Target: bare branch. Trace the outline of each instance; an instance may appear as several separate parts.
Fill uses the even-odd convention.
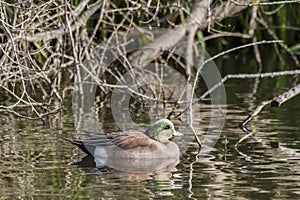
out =
[[[259,3],[261,2],[257,3],[250,3],[244,4],[246,3],[240,3],[234,0],[229,0],[233,3],[239,6],[250,6],[248,7],[253,6],[268,6],[273,5],[286,4],[295,3],[299,3],[299,0],[291,0],[281,1],[265,2]]]
[[[285,102],[289,100],[300,93],[300,84],[297,85],[281,95],[278,96],[274,98],[271,102],[271,107],[278,107]]]
[[[33,35],[28,35],[28,34],[22,37],[22,39],[24,39],[30,42],[39,41],[44,40],[42,41],[47,41],[52,39],[57,38],[61,36],[66,33],[67,29],[64,27],[62,27],[56,30],[53,30],[45,32],[37,33]],[[86,11],[77,19],[75,24],[71,26],[71,30],[73,31],[77,28],[84,26],[85,26],[88,20],[102,5],[102,0],[100,0],[88,7],[90,8]],[[74,15],[75,19],[77,17],[76,15],[80,13],[81,7],[80,10],[75,10]],[[84,6],[84,4],[80,5],[83,6]],[[85,2],[87,1],[82,1]]]
[[[298,94],[300,93],[300,84],[299,84],[292,88],[288,91],[274,98],[272,99],[274,100],[269,100],[261,102],[259,106],[252,112],[251,113],[239,126],[246,134],[246,135],[239,140],[235,145],[236,148],[240,143],[251,137],[255,134],[254,132],[246,128],[246,126],[254,117],[258,115],[265,106],[270,105],[272,106],[270,107],[279,107],[281,104],[294,97]]]

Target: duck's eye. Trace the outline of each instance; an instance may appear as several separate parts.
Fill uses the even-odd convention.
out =
[[[171,126],[167,125],[165,127],[166,131],[168,129],[170,129],[170,127]]]

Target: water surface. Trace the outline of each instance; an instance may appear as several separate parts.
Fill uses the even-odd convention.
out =
[[[141,173],[134,173],[122,172],[111,168],[79,167],[74,164],[80,161],[86,155],[63,139],[65,138],[79,138],[74,132],[75,128],[71,105],[67,103],[61,115],[51,118],[50,126],[46,126],[40,121],[29,121],[2,114],[0,116],[0,172],[0,193],[2,199],[97,199],[160,199],[164,198],[175,199],[298,199],[300,195],[300,103],[300,96],[294,98],[276,109],[272,108],[266,108],[249,124],[248,128],[255,131],[256,135],[242,144],[237,149],[233,146],[244,133],[236,126],[257,106],[260,101],[269,99],[289,88],[289,77],[258,80],[231,80],[226,83],[227,104],[226,121],[221,134],[212,150],[205,156],[197,157],[198,147],[195,142],[185,142],[193,137],[191,133],[187,132],[184,139],[178,139],[179,146],[185,151],[175,169],[168,171]],[[204,132],[208,129],[210,105],[203,103],[201,109],[202,115],[200,132]],[[103,129],[110,131],[116,129],[113,124],[105,123]],[[283,79],[284,85],[277,85],[279,79]],[[103,107],[99,112],[107,113]],[[269,85],[275,85],[271,90]],[[138,119],[143,122],[143,116]]]

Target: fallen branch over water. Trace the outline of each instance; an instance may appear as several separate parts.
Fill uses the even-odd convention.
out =
[[[300,74],[300,70],[291,70],[289,71],[268,72],[266,73],[246,74],[229,74],[224,77],[221,81],[212,87],[202,95],[201,96],[199,99],[199,100],[203,100],[205,98],[211,93],[226,82],[227,80],[232,79],[237,79],[256,78],[265,78],[269,77],[273,78],[274,77],[291,75]]]
[[[280,95],[272,100],[271,103],[271,107],[278,107],[285,102],[292,98],[300,93],[300,84],[297,85],[281,95]]]
[[[265,106],[269,105],[272,107],[279,107],[280,105],[294,97],[300,93],[300,84],[299,84],[294,87],[290,89],[286,92],[276,97],[271,100],[269,100],[261,102],[259,106],[238,126],[248,135],[246,135],[239,140],[235,145],[236,146],[237,146],[242,142],[250,137],[252,137],[255,133],[247,128],[246,126],[253,118],[254,117],[258,115]]]

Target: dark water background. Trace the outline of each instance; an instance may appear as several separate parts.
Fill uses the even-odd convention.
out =
[[[198,149],[196,143],[187,143],[178,141],[180,147],[187,147],[187,151],[181,156],[180,162],[172,172],[142,173],[130,173],[120,172],[110,168],[77,167],[73,164],[81,160],[85,155],[76,148],[68,143],[63,139],[76,137],[74,133],[74,121],[72,111],[71,99],[65,103],[65,107],[61,115],[51,118],[51,126],[46,126],[40,121],[28,121],[4,114],[0,114],[0,191],[1,199],[161,199],[166,197],[172,199],[300,199],[300,96],[294,98],[276,109],[267,107],[255,118],[250,123],[248,127],[256,132],[255,137],[240,145],[236,150],[234,145],[244,134],[237,126],[261,101],[270,99],[286,90],[299,79],[289,76],[276,78],[231,80],[225,83],[227,97],[226,114],[226,122],[217,143],[209,154],[197,160],[195,156]],[[215,61],[223,76],[229,73],[256,73],[254,58],[247,56],[228,56]],[[290,68],[279,66],[270,56],[269,63],[264,64],[264,71],[277,71]],[[208,115],[201,120],[201,129],[206,130],[210,119]],[[102,122],[104,130],[111,130],[115,128],[109,123]],[[204,103],[200,110],[209,113],[210,107]],[[99,108],[99,112],[105,115],[105,108]],[[278,148],[272,147],[271,142],[278,144]],[[137,121],[143,121],[141,115]],[[188,134],[184,137],[193,137]]]

